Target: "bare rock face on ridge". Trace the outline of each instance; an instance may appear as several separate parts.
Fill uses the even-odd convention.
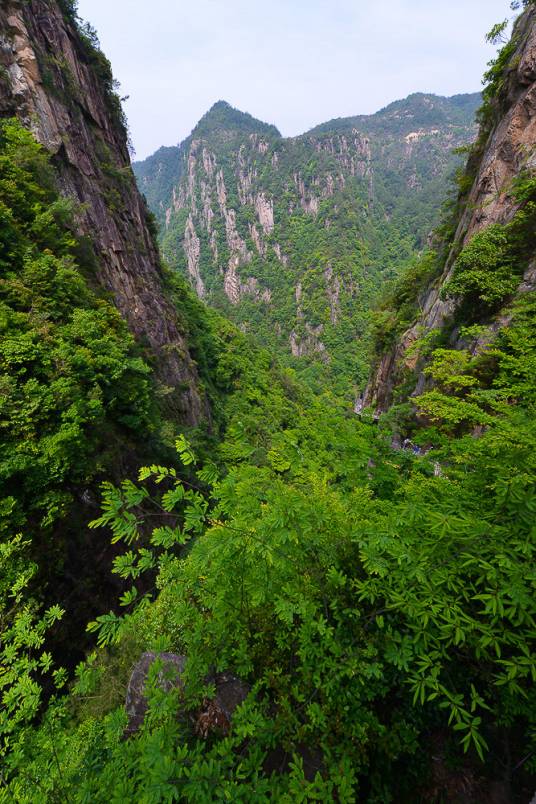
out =
[[[53,156],[62,192],[82,204],[79,219],[80,232],[90,237],[96,256],[96,281],[112,294],[115,303],[137,340],[145,345],[159,381],[169,390],[166,395],[170,407],[179,420],[194,425],[203,418],[206,406],[199,393],[197,374],[177,311],[166,298],[158,255],[149,226],[146,209],[133,178],[127,144],[127,135],[118,100],[114,94],[110,68],[105,58],[77,28],[68,12],[63,11],[57,0],[3,0],[0,9],[0,116],[17,116]]]

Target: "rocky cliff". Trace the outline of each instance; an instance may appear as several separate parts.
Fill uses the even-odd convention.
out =
[[[469,346],[459,332],[468,313],[460,309],[464,298],[449,296],[445,289],[453,277],[459,255],[473,240],[476,235],[494,226],[506,226],[513,220],[524,201],[511,190],[522,176],[534,176],[536,169],[536,9],[529,7],[516,22],[511,40],[505,47],[488,75],[489,87],[486,93],[479,138],[469,158],[465,174],[470,190],[461,193],[451,238],[443,246],[445,258],[439,273],[424,289],[417,301],[414,322],[397,339],[395,344],[380,355],[375,366],[362,402],[363,406],[373,406],[379,414],[388,409],[393,400],[394,392],[404,384],[402,398],[420,393],[431,383],[425,372],[428,362],[427,354],[420,353],[416,345],[422,335],[437,332],[450,347],[459,348]],[[492,315],[474,313],[479,324],[487,324],[486,334],[470,343],[473,353],[489,342],[489,338],[510,321],[509,308],[513,298],[536,289],[536,243],[532,232],[533,248],[524,255],[517,288]]]
[[[368,358],[366,344],[367,312],[379,287],[422,247],[435,223],[447,177],[460,160],[451,151],[471,141],[477,132],[472,120],[480,99],[478,94],[447,99],[418,93],[373,115],[332,121],[300,137],[284,139],[274,127],[219,102],[211,109],[185,141],[177,148],[163,148],[144,162],[133,165],[139,185],[161,225],[161,242],[165,258],[188,277],[199,296],[221,309],[247,331],[251,331],[291,363],[338,382],[343,393],[366,378]]]
[[[139,342],[145,347],[174,414],[186,423],[194,424],[203,417],[204,404],[198,389],[196,368],[190,356],[179,314],[166,297],[164,280],[144,203],[137,190],[130,166],[126,129],[109,64],[101,52],[91,29],[80,27],[70,3],[57,0],[3,0],[0,9],[0,115],[18,117],[53,155],[62,192],[79,202],[79,226],[95,253],[95,282],[112,294],[115,303]]]

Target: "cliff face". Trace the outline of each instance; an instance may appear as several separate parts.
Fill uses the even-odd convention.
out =
[[[284,140],[276,129],[219,101],[203,118],[187,140],[176,148],[163,148],[144,162],[133,165],[139,183],[162,227],[161,242],[165,258],[187,276],[199,295],[224,311],[243,328],[253,332],[283,356],[342,381],[346,390],[366,377],[367,354],[364,339],[367,311],[381,283],[422,246],[435,222],[446,177],[459,162],[451,150],[472,140],[477,130],[472,121],[479,95],[449,99],[417,94],[372,116],[333,121],[300,137]]]
[[[160,383],[168,389],[167,398],[174,413],[185,423],[196,424],[204,414],[204,403],[198,390],[196,368],[189,354],[183,328],[176,310],[166,298],[158,256],[149,227],[145,207],[136,187],[130,166],[126,134],[108,63],[89,36],[79,31],[70,14],[55,0],[3,0],[0,10],[0,115],[17,116],[53,155],[62,192],[80,202],[79,220],[80,232],[90,238],[95,254],[95,281],[112,294],[114,301],[136,338],[146,346]]]
[[[494,124],[485,123],[481,132],[478,158],[475,166],[475,154],[471,157],[468,168],[475,177],[460,213],[448,256],[441,274],[421,295],[419,314],[412,326],[400,337],[394,347],[381,356],[369,381],[363,401],[363,405],[375,407],[378,414],[387,410],[392,402],[394,390],[409,373],[414,375],[414,395],[421,393],[428,381],[423,372],[426,366],[426,359],[418,359],[412,347],[425,331],[446,329],[451,347],[462,345],[458,328],[454,322],[457,306],[456,300],[442,298],[442,290],[452,277],[456,257],[478,232],[493,224],[505,225],[511,221],[520,206],[510,192],[513,180],[521,175],[536,172],[536,9],[530,7],[518,20],[513,32],[512,51],[504,70],[500,92],[492,107]],[[519,285],[517,294],[536,290],[536,257],[524,265],[524,275]],[[510,321],[506,307],[489,322],[492,331],[496,331]],[[474,348],[479,349],[478,341]]]

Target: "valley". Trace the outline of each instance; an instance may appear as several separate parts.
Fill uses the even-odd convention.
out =
[[[514,2],[515,21],[497,23],[487,38],[498,50],[485,71],[482,93],[444,97],[416,92],[372,115],[335,119],[293,138],[219,100],[184,141],[131,165],[123,99],[94,29],[80,18],[75,0],[5,0],[0,7],[0,804],[215,802],[363,802],[367,804],[529,804],[536,788],[536,12],[534,1]]]

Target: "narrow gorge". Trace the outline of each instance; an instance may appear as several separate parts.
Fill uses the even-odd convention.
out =
[[[333,119],[294,138],[218,100],[183,141],[131,165],[128,125],[117,83],[93,27],[81,19],[76,0],[2,0],[0,7],[0,804],[147,802],[340,802],[346,804],[530,804],[536,791],[536,9],[533,0],[512,2],[514,17],[495,24],[485,40],[497,49],[485,72],[482,92],[445,96],[417,91],[373,114]],[[164,56],[164,27],[178,16],[186,32],[193,19],[207,41],[214,18],[168,4],[165,15],[109,6],[105,18],[121,13],[121,33],[159,28]],[[136,55],[153,90],[162,78],[149,47]],[[202,47],[191,63],[198,66],[211,49]]]

